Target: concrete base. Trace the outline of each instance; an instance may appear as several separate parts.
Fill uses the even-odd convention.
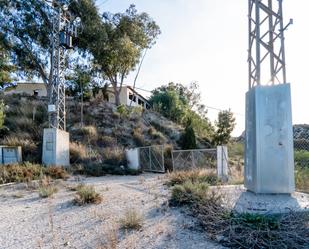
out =
[[[44,129],[43,144],[43,150],[42,163],[47,166],[69,166],[70,164],[69,147],[69,133],[55,128],[46,128],[48,129]]]
[[[249,190],[255,193],[272,194],[288,194],[293,193],[295,189],[294,176],[293,139],[290,84],[281,84],[273,86],[257,86],[250,90],[246,95],[246,135],[245,158],[245,187]]]
[[[309,212],[309,194],[297,192],[292,193],[294,194],[256,194],[252,192],[248,191],[242,186],[238,185],[238,186],[232,185],[234,186],[225,186],[219,187],[219,191],[225,196],[226,205],[233,210],[238,213],[266,214],[282,214],[291,212]]]

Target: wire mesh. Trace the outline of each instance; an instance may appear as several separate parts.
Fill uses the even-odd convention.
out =
[[[189,170],[199,168],[216,168],[217,160],[217,150],[215,149],[202,149],[200,150],[176,150],[172,151],[173,168],[175,172],[176,171]]]

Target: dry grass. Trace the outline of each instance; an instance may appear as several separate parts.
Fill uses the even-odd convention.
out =
[[[126,229],[135,229],[137,230],[141,228],[142,227],[143,219],[144,221],[143,217],[137,210],[133,209],[127,209],[125,212],[124,216],[120,219],[120,222],[121,228]]]
[[[51,178],[48,176],[44,176],[40,181],[38,191],[40,197],[42,198],[46,198],[51,197],[57,192],[58,192],[58,188],[53,184]]]
[[[96,192],[93,186],[81,185],[77,190],[77,194],[74,200],[74,203],[78,205],[93,204],[98,204],[102,202],[102,198],[100,194]]]
[[[88,158],[87,153],[87,148],[83,145],[79,143],[71,142],[70,145],[70,162],[73,163],[77,163],[81,162],[86,159]]]
[[[297,190],[307,192],[305,193],[309,193],[309,167],[296,167],[295,174],[295,178],[296,186]]]
[[[211,170],[201,169],[194,169],[196,170],[184,171],[179,171],[173,172],[167,175],[169,179],[168,184],[169,186],[173,186],[178,184],[182,184],[186,182],[190,181],[193,183],[206,183],[210,185],[216,185],[220,183],[220,182],[215,172],[216,171]]]
[[[215,240],[227,247],[232,248],[240,248],[244,249],[249,248],[257,249],[262,248],[298,248],[303,249],[308,248],[309,242],[309,213],[298,214],[294,213],[278,216],[262,215],[240,214],[234,213],[223,205],[223,200],[228,198],[213,189],[209,189],[205,184],[198,181],[194,181],[188,180],[172,187],[172,193],[170,203],[172,205],[187,207],[190,213],[197,218],[201,225],[209,235],[211,239]]]
[[[44,168],[40,165],[36,164],[32,164],[28,162],[26,162],[22,164],[16,164],[1,166],[0,169],[0,184],[8,183],[13,182],[27,182],[38,179],[42,176]]]
[[[52,178],[57,179],[61,179],[66,180],[70,177],[68,173],[63,167],[53,166],[51,167],[47,167],[44,172],[45,172],[46,175],[51,177]]]

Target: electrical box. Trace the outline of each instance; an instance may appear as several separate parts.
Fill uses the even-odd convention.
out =
[[[21,146],[0,146],[0,164],[5,164],[3,165],[10,164],[14,164],[21,163],[22,161],[22,151]]]
[[[60,33],[60,45],[63,46],[68,49],[72,49],[73,48],[72,37],[68,32],[62,31]]]
[[[246,130],[245,153],[245,187],[249,190],[256,193],[275,194],[288,194],[295,191],[294,174],[293,134],[292,120],[290,83],[270,86],[257,86],[251,89],[246,95]]]

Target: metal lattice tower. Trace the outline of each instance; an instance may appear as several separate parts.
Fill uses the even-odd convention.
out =
[[[249,5],[249,56],[248,60],[249,66],[249,89],[262,83],[267,84],[278,84],[287,83],[286,78],[285,45],[284,47],[284,32],[291,23],[292,25],[292,18],[288,25],[284,26],[283,17],[282,0],[248,0]]]
[[[65,19],[63,17],[63,12],[61,8],[56,8],[55,13],[53,17],[52,50],[53,53],[52,58],[52,89],[49,104],[50,106],[54,106],[56,108],[53,110],[51,110],[49,120],[51,128],[58,128],[62,130],[66,130],[65,97],[64,72],[65,70],[65,49],[60,44],[60,37],[59,35],[61,30],[65,27],[66,23]]]
[[[62,5],[57,1],[53,1],[53,8],[54,12],[53,14],[52,51],[52,79],[51,94],[49,102],[49,118],[50,128],[55,128],[60,129],[66,131],[66,116],[65,93],[65,75],[64,75],[66,68],[66,50],[72,48],[72,37],[77,37],[77,29],[75,23],[71,21],[71,17],[66,5]]]

